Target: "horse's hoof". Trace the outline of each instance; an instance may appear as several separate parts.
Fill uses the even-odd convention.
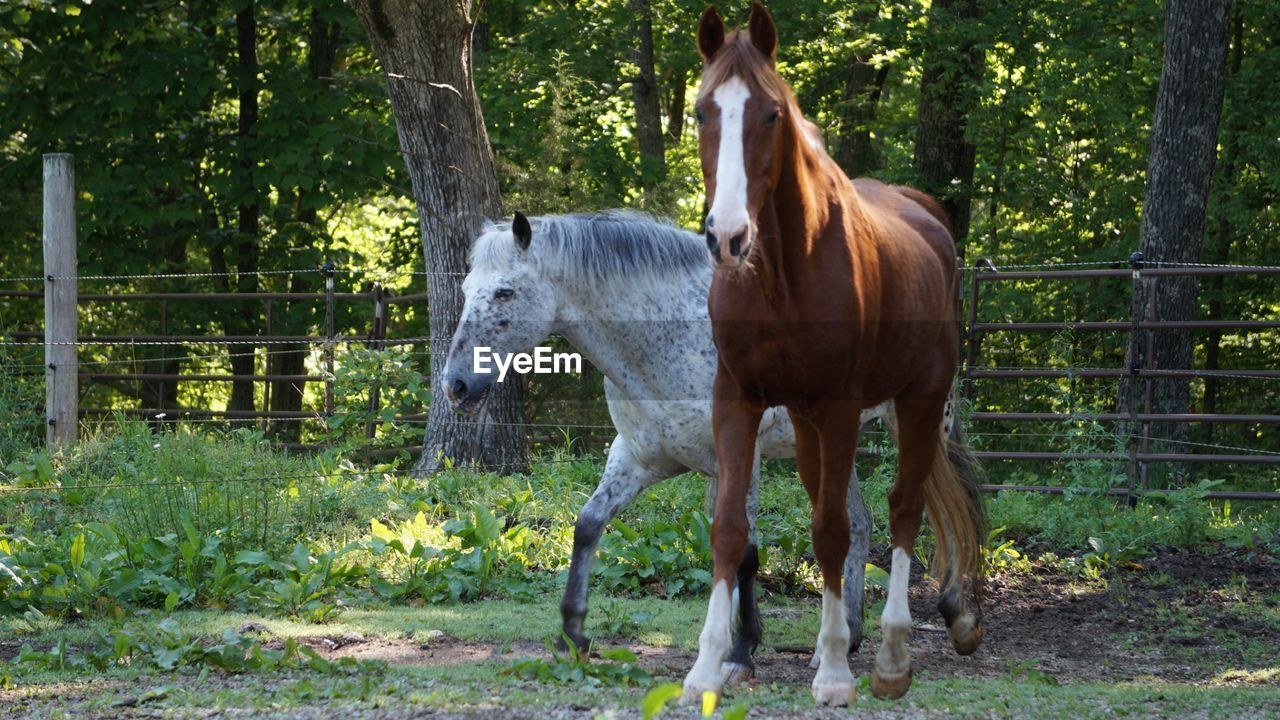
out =
[[[980,645],[983,635],[982,625],[976,623],[975,615],[967,612],[948,627],[948,634],[954,649],[959,655],[966,656],[975,652]]]
[[[592,641],[585,637],[579,636],[569,638],[574,644],[579,654],[585,658],[589,653],[592,645]],[[564,635],[557,639],[554,646],[557,651],[563,653],[569,652],[569,646],[566,642]]]
[[[747,684],[753,680],[755,671],[753,666],[747,664],[729,661],[722,662],[721,670],[722,678],[725,685],[732,685]]]
[[[871,691],[875,697],[883,699],[896,699],[902,697],[910,688],[912,680],[912,671],[909,666],[905,672],[893,674],[886,673],[882,674],[878,668],[873,669],[871,680]]]
[[[815,702],[819,705],[838,707],[848,706],[853,704],[856,694],[856,684],[852,682],[828,683],[819,683],[815,681],[812,687],[812,691]]]
[[[681,699],[681,703],[687,705],[702,706],[704,703],[704,697],[706,693],[710,693],[715,696],[716,705],[718,704],[720,693],[720,689],[698,682],[691,682],[687,679],[684,685]],[[713,710],[715,706],[713,703]]]

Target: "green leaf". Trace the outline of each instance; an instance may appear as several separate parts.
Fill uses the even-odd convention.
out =
[[[171,591],[167,596],[164,603],[165,612],[172,612],[178,605],[180,601],[180,597],[176,591]]]
[[[651,720],[659,715],[663,710],[667,703],[682,696],[683,689],[680,683],[665,683],[655,687],[646,694],[641,703],[641,709],[644,720]]]
[[[638,659],[636,654],[632,651],[626,648],[616,648],[614,649],[606,650],[599,653],[602,658],[619,662],[625,662],[634,663]]]
[[[75,537],[72,543],[70,551],[70,562],[73,570],[79,569],[83,564],[85,556],[85,546],[86,542],[85,535],[82,531]]]
[[[627,540],[633,543],[641,538],[640,534],[621,520],[616,518],[611,522],[611,526]]]
[[[236,565],[259,565],[257,566],[267,565],[271,562],[271,558],[269,554],[259,551],[246,551],[239,551],[235,556],[234,561]]]

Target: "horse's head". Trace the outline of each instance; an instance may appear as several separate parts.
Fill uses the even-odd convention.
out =
[[[501,226],[488,230],[478,239],[472,252],[472,268],[463,282],[465,302],[461,318],[453,337],[441,387],[456,411],[471,414],[478,413],[487,394],[499,377],[495,363],[491,358],[477,370],[477,352],[488,358],[526,351],[549,336],[555,319],[556,291],[529,256],[534,234],[529,219],[517,212],[509,228]],[[512,381],[513,375],[509,373],[504,380]]]
[[[703,58],[703,78],[695,107],[698,112],[698,147],[707,194],[712,200],[707,218],[707,248],[717,269],[738,269],[747,264],[756,238],[756,219],[781,173],[783,129],[789,127],[795,112],[790,92],[774,66],[779,34],[768,11],[758,3],[751,5],[751,18],[745,31],[724,32],[724,24],[713,6],[704,11],[698,26],[698,48]]]
[[[758,215],[781,172],[781,143],[784,129],[791,126],[794,109],[790,90],[774,69],[778,35],[772,17],[762,5],[754,3],[747,29],[728,33],[715,7],[708,7],[701,16],[697,39],[704,62],[702,80],[695,107],[699,130],[699,149],[705,188],[711,202],[706,222],[706,239],[712,262],[719,269],[737,269],[746,265],[756,238]],[[807,132],[801,133],[806,141],[812,142]]]

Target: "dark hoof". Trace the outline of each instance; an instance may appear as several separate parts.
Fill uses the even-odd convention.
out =
[[[878,669],[874,669],[871,678],[871,692],[875,697],[883,699],[897,699],[905,695],[912,683],[912,671],[909,666],[906,671],[902,673],[882,675]]]
[[[583,636],[569,636],[581,656],[586,657],[590,651],[592,644],[591,640]],[[558,652],[565,653],[569,652],[569,647],[566,641],[566,635],[562,634],[556,641],[555,648]]]
[[[730,661],[726,661],[722,663],[721,670],[723,681],[726,686],[733,685],[744,685],[750,683],[754,678],[755,669],[753,665]]]
[[[948,627],[948,634],[954,649],[959,655],[964,656],[970,655],[976,651],[982,642],[983,630],[981,624],[974,624],[972,615],[963,617]]]

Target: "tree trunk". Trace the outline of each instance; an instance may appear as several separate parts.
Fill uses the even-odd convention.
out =
[[[679,144],[684,129],[685,97],[689,73],[688,69],[681,67],[667,69],[669,89],[665,96],[664,102],[667,121],[666,132],[667,141],[674,146]]]
[[[641,167],[640,186],[647,189],[664,177],[666,172],[660,90],[657,82],[655,69],[652,12],[650,0],[631,0],[636,23],[635,36],[636,46],[632,54],[633,62],[638,66],[638,74],[631,83],[636,116],[636,133],[639,146]]]
[[[863,59],[862,54],[854,52],[849,61],[842,99],[838,110],[835,143],[835,159],[849,177],[854,178],[866,174],[872,167],[870,129],[889,69],[888,65],[878,68],[874,64]],[[862,27],[869,26],[879,13],[879,3],[861,7],[855,16],[855,22]]]
[[[235,263],[237,274],[236,292],[255,292],[258,288],[257,244],[260,210],[254,180],[254,171],[257,160],[254,140],[258,115],[258,70],[255,5],[252,1],[236,14],[239,112],[237,133],[240,171],[238,181],[241,200],[238,204],[238,220],[235,247]],[[257,315],[254,303],[238,302],[230,322],[224,325],[229,334],[251,334]],[[228,410],[251,411],[255,409],[254,382],[244,380],[233,382],[232,392]],[[254,375],[256,360],[252,346],[231,346],[231,369],[235,375]]]
[[[922,189],[939,198],[952,224],[958,249],[962,257],[970,222],[976,148],[965,136],[969,114],[976,104],[985,61],[985,52],[979,42],[978,29],[986,9],[981,0],[936,0],[931,7],[929,22],[929,38],[925,50],[914,161]]]
[[[1153,124],[1139,247],[1148,262],[1200,263],[1206,223],[1206,214],[1217,151],[1218,126],[1223,99],[1230,16],[1230,0],[1169,0],[1166,9],[1163,65]],[[1130,350],[1130,366],[1166,369],[1189,369],[1192,357],[1192,338],[1188,332],[1155,332],[1151,359],[1146,357],[1146,342],[1134,343]],[[1160,277],[1154,316],[1161,321],[1190,320],[1196,316],[1198,287],[1194,278]],[[1189,382],[1184,379],[1154,379],[1152,413],[1184,413],[1189,406]],[[1186,440],[1186,425],[1156,426],[1151,431],[1157,437]],[[1132,310],[1141,318],[1148,317],[1147,293],[1139,293]]]
[[[323,13],[317,9],[312,9],[309,22],[309,37],[307,61],[309,75],[316,88],[322,92],[330,87],[341,35],[339,23],[326,21]],[[302,375],[306,373],[307,346],[303,343],[276,346],[274,353],[269,355],[268,369],[271,374],[290,375]],[[306,381],[273,381],[271,385],[270,411],[295,412],[302,410]],[[305,202],[306,190],[296,187],[297,207],[295,215],[298,222],[319,229],[317,209]],[[280,441],[297,442],[300,437],[300,426],[298,422],[285,419],[273,424],[273,435]],[[305,292],[309,290],[305,276],[295,275],[289,279],[289,292]],[[279,316],[286,321],[280,324],[288,329],[287,319],[291,316],[289,302],[282,302]],[[287,334],[294,333],[290,328]]]
[[[467,0],[352,0],[352,6],[362,23],[385,72],[400,143],[418,207],[428,281],[431,363],[435,399],[429,408],[423,454],[414,470],[421,475],[441,468],[445,457],[455,462],[473,462],[502,472],[524,468],[523,391],[518,377],[494,386],[481,417],[462,417],[452,413],[440,384],[451,336],[461,314],[463,299],[460,286],[470,244],[484,220],[501,214],[501,204],[492,154],[473,82],[471,61],[472,3]]]
[[[1238,129],[1229,117],[1223,129],[1223,162],[1221,178],[1230,192],[1236,185],[1238,146]],[[1229,213],[1221,213],[1218,219],[1218,229],[1216,246],[1211,254],[1210,261],[1217,264],[1224,264],[1230,261],[1233,242],[1234,225]],[[1235,79],[1242,68],[1244,52],[1243,13],[1237,5],[1234,15],[1232,35],[1232,55],[1229,77]],[[1219,320],[1223,318],[1224,295],[1224,276],[1219,275],[1210,277],[1209,320]],[[1222,335],[1221,328],[1210,329],[1206,350],[1205,368],[1209,370],[1218,370]],[[1218,378],[1205,378],[1203,413],[1216,414],[1219,383]],[[1202,442],[1214,443],[1214,423],[1202,423]]]

